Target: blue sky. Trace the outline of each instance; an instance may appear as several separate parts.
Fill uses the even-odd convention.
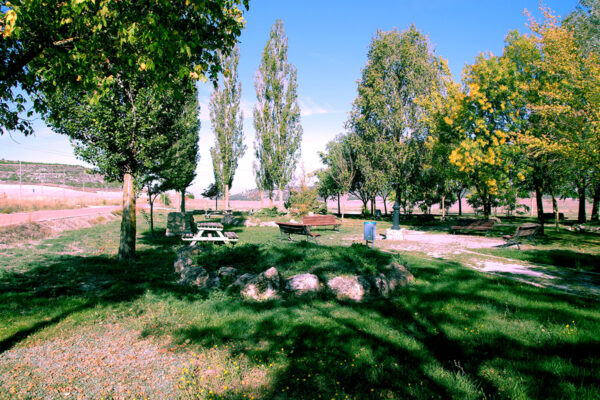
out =
[[[248,149],[240,164],[233,183],[232,193],[255,187],[252,171],[254,131],[252,120],[252,107],[256,100],[253,80],[271,27],[277,18],[282,20],[288,37],[289,59],[298,69],[298,91],[302,112],[303,137],[301,162],[307,172],[321,167],[318,154],[335,135],[344,131],[344,125],[356,94],[356,83],[365,64],[369,43],[377,30],[405,29],[413,23],[419,30],[428,35],[437,55],[446,58],[456,81],[460,80],[463,65],[472,63],[480,52],[501,53],[505,36],[511,30],[527,31],[524,9],[530,10],[535,16],[539,16],[537,1],[454,0],[439,1],[373,0],[369,1],[307,0],[301,1],[279,0],[250,0],[250,10],[245,15],[247,25],[240,38],[241,53],[239,71],[242,88],[242,107],[245,111],[244,130]],[[38,120],[34,137],[24,137],[18,133],[0,136],[0,158],[63,163],[83,163],[74,157],[68,138],[53,133]],[[212,182],[213,176],[209,149],[214,142],[208,114],[208,101],[213,85],[206,84],[199,87],[202,126],[200,133],[201,160],[198,166],[197,177],[191,188],[192,192],[199,193]],[[577,4],[577,0],[547,0],[546,4],[561,16],[566,16]]]

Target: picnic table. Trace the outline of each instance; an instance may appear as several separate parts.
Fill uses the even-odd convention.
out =
[[[227,243],[236,243],[238,240],[238,235],[234,232],[223,232],[223,226],[221,223],[213,222],[208,222],[204,223],[196,223],[197,233],[195,234],[187,234],[182,236],[182,240],[191,242],[190,245],[194,245],[198,242],[209,242],[222,244]]]

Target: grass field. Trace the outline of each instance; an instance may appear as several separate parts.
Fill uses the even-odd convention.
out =
[[[0,399],[26,398],[203,399],[398,399],[410,398],[501,399],[600,399],[600,306],[597,298],[577,297],[480,273],[450,259],[434,259],[418,252],[398,254],[365,248],[340,239],[360,232],[363,220],[348,220],[339,234],[320,228],[322,245],[280,242],[277,228],[233,228],[241,238],[238,246],[217,248],[199,256],[211,268],[226,265],[258,271],[274,265],[285,277],[304,270],[320,274],[350,270],[368,273],[393,260],[407,265],[417,281],[395,298],[357,304],[338,301],[324,295],[311,299],[286,299],[265,303],[244,302],[237,294],[218,290],[206,292],[179,286],[172,268],[178,239],[163,237],[164,229],[153,239],[143,219],[139,218],[138,261],[131,265],[117,263],[118,221],[68,233],[39,243],[5,249],[0,260]],[[585,239],[567,235],[536,247],[538,252],[491,249],[490,253],[547,260],[558,267],[570,267],[565,260],[581,254],[581,268],[590,269],[595,255],[585,246],[597,247],[596,237]],[[577,243],[570,249],[561,243]],[[164,214],[158,224],[164,226]]]

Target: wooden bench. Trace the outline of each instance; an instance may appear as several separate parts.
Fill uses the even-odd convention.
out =
[[[304,225],[313,226],[332,226],[334,230],[338,230],[339,232],[339,227],[341,224],[334,215],[315,215],[313,216],[307,216],[303,217],[302,221]]]
[[[484,231],[489,234],[493,228],[496,221],[489,219],[485,220],[476,220],[466,224],[462,225],[456,225],[451,227],[452,234],[461,231]]]
[[[311,232],[309,226],[304,224],[290,223],[278,223],[277,224],[279,227],[281,235],[281,240],[286,240],[292,241],[291,235],[294,234],[302,235],[306,236],[306,240],[313,240],[318,245],[317,237],[321,236],[320,234]]]
[[[520,244],[521,240],[526,239],[530,239],[534,241],[534,244],[537,244],[535,237],[539,231],[540,225],[536,224],[525,224],[518,226],[513,235],[504,235],[503,238],[506,242],[502,247],[508,247],[516,244],[520,251]]]

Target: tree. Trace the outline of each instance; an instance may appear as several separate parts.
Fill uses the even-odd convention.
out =
[[[123,209],[119,255],[119,260],[131,260],[135,254],[135,224],[136,182],[145,172],[150,170],[178,139],[179,130],[173,128],[177,121],[176,116],[183,113],[184,103],[181,98],[170,92],[159,91],[141,76],[136,79],[123,80],[117,79],[104,96],[96,101],[91,101],[93,94],[84,91],[58,90],[52,96],[47,98],[49,112],[45,116],[48,123],[56,132],[68,135],[72,140],[77,156],[93,165],[109,179],[123,182]],[[191,82],[181,83],[180,90],[190,92],[193,86]]]
[[[353,143],[356,148],[358,168],[362,177],[360,187],[353,185],[356,190],[368,193],[367,197],[373,199],[376,193],[391,182],[396,192],[396,197],[405,208],[414,200],[414,190],[422,170],[421,161],[424,148],[424,136],[426,132],[420,120],[420,115],[423,110],[417,99],[440,87],[439,83],[444,70],[444,63],[435,56],[429,44],[428,38],[412,26],[404,32],[392,31],[388,32],[378,31],[370,44],[367,62],[358,85],[358,95],[354,102],[347,128],[356,135],[357,139]]]
[[[215,90],[211,96],[210,103],[210,115],[215,137],[215,143],[211,150],[215,172],[219,177],[219,181],[224,187],[220,190],[224,193],[225,208],[229,208],[229,193],[238,164],[238,160],[244,155],[246,147],[243,143],[243,113],[240,107],[241,89],[241,84],[238,80],[239,47],[235,47],[230,56],[221,60],[225,71],[222,82]]]
[[[185,99],[185,103],[181,114],[176,117],[174,126],[172,127],[174,135],[178,138],[160,158],[155,168],[156,174],[163,179],[163,190],[175,190],[181,194],[180,212],[185,212],[185,201],[187,188],[191,185],[196,176],[196,170],[199,159],[199,138],[200,122],[198,116],[199,108],[197,98],[197,92],[195,87],[188,94]]]
[[[141,179],[141,186],[146,189],[146,193],[148,198],[148,202],[150,209],[150,215],[149,220],[151,231],[151,235],[154,236],[154,219],[153,217],[154,203],[160,194],[164,193],[163,183],[158,176],[151,172],[147,172]]]
[[[108,0],[82,1],[0,0],[0,27],[2,38],[0,47],[0,135],[6,130],[20,130],[26,134],[31,133],[31,122],[20,117],[27,104],[25,93],[33,96],[32,103],[37,111],[44,112],[44,101],[36,96],[39,92],[47,94],[66,86],[81,87],[94,94],[90,98],[97,99],[108,93],[116,75],[114,67],[145,71],[154,84],[161,87],[169,87],[173,81],[187,76],[197,79],[208,77],[214,80],[221,69],[216,57],[216,50],[226,51],[232,48],[244,25],[241,10],[237,7],[242,4],[248,9],[248,0],[217,0],[208,2],[200,0],[176,0],[149,4],[132,0],[114,1]]]
[[[202,194],[203,197],[211,199],[215,198],[215,209],[218,210],[218,199],[222,194],[220,190],[221,185],[212,182]]]
[[[535,66],[546,75],[546,80],[537,83],[537,89],[540,94],[540,103],[530,105],[532,110],[538,114],[544,127],[542,142],[554,152],[562,154],[563,159],[573,161],[579,199],[579,221],[584,223],[586,218],[585,211],[586,191],[591,182],[589,177],[598,177],[600,169],[600,104],[600,54],[594,50],[594,38],[587,41],[578,40],[577,33],[567,26],[560,26],[557,17],[548,9],[543,9],[544,20],[539,23],[530,17],[530,24],[535,42],[542,54]],[[594,9],[597,17],[598,8],[596,4]],[[586,34],[582,32],[579,37],[584,38]]]
[[[272,192],[275,187],[279,190],[279,205],[283,208],[283,190],[293,176],[297,162],[300,156],[300,149],[302,130],[297,94],[297,75],[296,68],[287,61],[287,40],[281,20],[277,20],[271,30],[269,39],[264,49],[260,65],[255,78],[255,85],[258,103],[254,106],[254,122],[256,133],[255,149],[259,167],[254,169],[260,179],[259,188],[269,191],[269,196],[272,201]]]
[[[342,222],[344,217],[344,208],[340,209],[340,195],[343,199],[342,203],[345,203],[347,196],[351,189],[356,173],[356,166],[354,160],[354,156],[348,136],[342,135],[338,135],[334,140],[329,142],[326,147],[326,152],[319,154],[323,162],[328,168],[324,171],[324,175],[321,181],[325,183],[330,182],[326,185],[331,188],[330,190],[338,193],[338,211],[341,214]]]

